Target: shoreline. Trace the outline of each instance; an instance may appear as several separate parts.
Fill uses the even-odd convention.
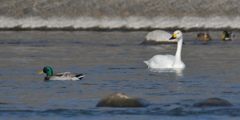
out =
[[[184,28],[166,28],[138,28],[140,29],[127,28],[121,27],[123,28],[100,28],[96,27],[88,28],[75,28],[71,27],[61,28],[49,28],[45,27],[33,28],[29,28],[15,27],[13,28],[0,28],[0,31],[70,31],[68,32],[75,31],[89,31],[104,32],[108,32],[117,31],[126,32],[143,31],[147,31],[162,30],[169,31],[180,30],[184,32],[191,32],[200,31],[198,32],[205,31],[225,31],[223,30],[232,31],[240,31],[240,27],[239,29],[235,28],[236,29],[230,28],[192,28],[188,29]]]
[[[84,16],[77,18],[73,18],[55,17],[43,19],[44,18],[34,17],[22,18],[18,19],[9,17],[0,16],[0,31],[34,31],[32,30],[39,31],[145,31],[160,30],[158,29],[173,31],[177,29],[184,31],[204,31],[209,30],[213,31],[224,30],[240,30],[240,25],[239,23],[240,17],[235,17],[233,20],[225,16],[218,16],[206,18],[197,17],[185,16],[181,18],[175,17],[162,17],[148,18],[141,16],[134,16],[126,18],[121,18],[117,17],[111,18],[107,17],[99,18],[88,17]]]

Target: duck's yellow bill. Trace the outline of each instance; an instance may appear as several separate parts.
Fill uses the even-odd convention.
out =
[[[37,73],[40,74],[42,74],[45,73],[41,70],[40,69]]]

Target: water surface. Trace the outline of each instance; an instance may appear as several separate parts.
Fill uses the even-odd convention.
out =
[[[195,40],[195,32],[189,32],[184,34],[184,39],[185,43],[183,47],[182,59],[186,65],[186,67],[181,76],[173,72],[158,73],[149,71],[143,61],[147,60],[156,54],[175,54],[176,45],[149,46],[139,45],[144,39],[147,32],[143,31],[139,32],[93,32],[89,31],[71,32],[63,32],[59,31],[53,32],[28,31],[22,32],[9,32],[0,32],[0,97],[0,118],[13,120],[18,119],[49,119],[53,120],[76,119],[96,119],[100,120],[113,119],[133,119],[137,120],[146,119],[157,119],[161,118],[166,120],[185,119],[217,119],[239,119],[239,115],[240,73],[240,42],[238,38],[239,34],[236,31],[236,36],[234,40],[229,42],[223,42],[218,39],[219,32],[212,32],[213,40],[206,46]],[[122,92],[132,96],[142,98],[150,102],[150,106],[143,108],[95,108],[98,100],[114,92]],[[45,65],[49,65],[53,67],[56,72],[66,71],[83,73],[87,76],[81,81],[61,81],[43,82],[44,76],[35,73]],[[194,103],[210,97],[217,97],[225,99],[231,102],[235,106],[224,108],[198,109],[191,106]]]

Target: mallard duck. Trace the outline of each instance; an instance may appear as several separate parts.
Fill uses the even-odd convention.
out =
[[[224,31],[223,32],[221,38],[223,41],[231,41],[232,39],[232,32]]]
[[[39,71],[39,74],[41,74],[45,73],[46,75],[47,76],[43,79],[46,80],[80,80],[85,76],[82,74],[77,74],[68,72],[58,73],[54,74],[52,67],[48,66],[46,66],[42,69],[44,70]]]
[[[198,33],[197,35],[197,39],[200,41],[204,41],[202,42],[206,43],[211,40],[211,36],[207,33],[205,32],[203,33]]]

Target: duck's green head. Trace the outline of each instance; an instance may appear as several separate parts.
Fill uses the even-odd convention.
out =
[[[52,67],[49,66],[45,66],[41,72],[39,73],[44,73],[48,76],[53,76],[53,71]]]

